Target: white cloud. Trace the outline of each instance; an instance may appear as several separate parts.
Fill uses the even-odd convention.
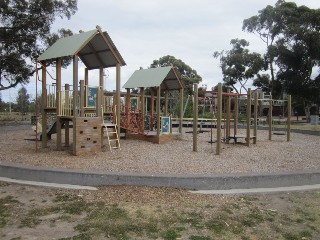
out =
[[[181,0],[140,0],[136,1],[128,0],[78,0],[78,12],[69,20],[57,20],[54,25],[54,29],[62,28],[68,28],[75,32],[81,30],[86,31],[94,29],[96,25],[100,25],[104,31],[108,32],[127,64],[121,71],[122,86],[132,73],[141,66],[145,68],[149,66],[153,60],[168,54],[180,59],[193,68],[203,77],[203,83],[211,87],[222,81],[221,71],[218,60],[212,57],[213,51],[230,50],[230,40],[234,38],[243,38],[249,41],[251,51],[264,53],[264,45],[256,36],[242,31],[242,24],[243,20],[257,14],[262,9],[269,5],[274,5],[277,0],[245,0],[241,1],[231,0],[218,1],[206,0],[191,1]],[[297,5],[305,5],[311,8],[320,8],[320,0],[296,0]],[[108,90],[115,90],[115,69],[109,69],[109,76],[106,81]],[[33,78],[28,86],[28,92],[35,97],[35,86]],[[63,79],[72,81],[71,70],[63,70]],[[89,75],[92,81],[98,81],[98,75],[94,73]],[[9,95],[3,92],[2,97],[9,102],[5,97]],[[79,72],[79,78],[83,77],[83,73]],[[10,90],[10,96],[13,95],[14,90]]]

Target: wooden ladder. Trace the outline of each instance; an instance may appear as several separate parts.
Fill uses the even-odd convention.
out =
[[[120,146],[120,142],[119,135],[117,129],[117,121],[116,108],[116,104],[113,108],[113,119],[111,123],[109,122],[104,123],[103,125],[105,133],[106,133],[110,151],[112,151],[112,149],[121,149]]]
[[[117,128],[117,124],[109,123],[105,123],[104,125],[105,129],[105,133],[106,133],[109,146],[110,150],[111,152],[112,150],[113,149],[120,149],[120,142],[118,133]]]

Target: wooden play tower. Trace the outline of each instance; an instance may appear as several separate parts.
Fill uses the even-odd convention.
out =
[[[90,152],[101,151],[102,139],[102,129],[104,122],[103,114],[106,110],[104,92],[104,68],[116,67],[116,87],[114,103],[117,118],[120,119],[120,99],[120,68],[126,64],[107,32],[103,32],[98,25],[96,29],[66,37],[60,39],[39,56],[38,61],[42,67],[42,129],[48,129],[48,114],[56,114],[55,128],[57,135],[57,140],[56,145],[58,150],[62,150],[62,129],[65,128],[65,139],[64,143],[67,148],[70,144],[70,136],[69,132],[72,125],[72,152],[75,156]],[[63,59],[69,57],[73,58],[73,79],[62,87],[61,67]],[[46,79],[47,74],[46,67],[50,62],[54,62],[56,67],[56,83],[52,86],[48,86]],[[99,69],[99,86],[89,86],[88,70]],[[83,80],[79,79],[78,63],[80,59],[86,67]],[[42,134],[42,147],[47,147],[47,134]],[[118,133],[120,128],[120,120],[117,125]]]
[[[180,108],[179,119],[180,124],[179,131],[180,135],[182,132],[183,100],[184,84],[177,69],[171,66],[163,67],[136,70],[122,87],[126,89],[126,101],[124,110],[121,115],[121,128],[125,129],[128,137],[138,136],[141,138],[157,143],[162,143],[171,139],[172,135],[171,115],[168,111],[168,97],[170,92],[175,91],[179,93],[179,104]],[[137,107],[138,111],[132,110],[131,105],[131,89],[139,89],[140,93],[138,98]],[[150,93],[149,104],[149,108],[146,107],[146,99],[145,90],[148,89]],[[161,99],[163,99],[163,106],[161,109]]]

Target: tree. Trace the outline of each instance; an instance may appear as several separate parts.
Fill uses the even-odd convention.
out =
[[[228,51],[216,52],[212,55],[216,58],[220,58],[221,67],[223,75],[223,80],[225,85],[233,88],[237,93],[241,92],[243,88],[247,92],[245,85],[248,80],[254,77],[264,66],[264,62],[260,54],[256,53],[250,53],[248,49],[249,43],[244,39],[233,39],[229,42],[232,46],[232,49]],[[241,86],[239,91],[235,86],[238,82]]]
[[[293,95],[294,99],[304,103],[305,111],[309,119],[311,104],[319,102],[320,88],[319,84],[320,64],[320,9],[310,9],[305,6],[298,7],[296,3],[279,0],[275,5],[275,7],[269,6],[259,12],[259,16],[254,16],[248,19],[244,20],[243,30],[257,34],[267,45],[267,52],[264,58],[268,60],[271,71],[271,89],[272,95],[276,95],[280,91]],[[267,86],[268,82],[261,79],[256,82]],[[277,66],[277,71],[276,73],[273,64]]]
[[[21,87],[18,92],[18,95],[16,99],[17,104],[16,105],[16,110],[22,113],[24,113],[28,112],[29,108],[30,100],[29,102],[30,96],[27,92],[27,89],[25,87]]]
[[[181,78],[184,83],[186,87],[186,92],[188,95],[192,95],[193,89],[193,83],[198,83],[202,81],[202,77],[198,75],[196,70],[193,69],[181,60],[169,55],[162,57],[157,60],[154,60],[152,64],[149,66],[152,68],[169,66],[173,66],[177,68],[181,76]]]
[[[56,34],[50,34],[50,28],[56,17],[64,18],[65,17],[69,19],[77,10],[77,0],[0,0],[0,52],[1,56],[0,63],[0,91],[14,87],[20,83],[23,84],[28,83],[29,79],[35,71],[35,62],[38,56],[61,35],[65,33],[71,33],[71,31],[62,29]]]
[[[285,27],[285,23],[281,19],[282,14],[279,10],[279,6],[285,1],[281,0],[276,3],[276,7],[274,7],[269,5],[265,8],[259,11],[259,15],[250,17],[250,18],[244,20],[242,30],[258,35],[261,40],[266,44],[267,52],[264,56],[264,58],[269,67],[271,78],[264,78],[261,83],[265,84],[263,88],[269,88],[272,95],[276,95],[276,92],[274,90],[274,85],[276,80],[274,70],[274,58],[275,58],[273,49],[275,40],[282,32]]]

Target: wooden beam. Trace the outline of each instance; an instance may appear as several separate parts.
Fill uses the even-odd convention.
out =
[[[197,148],[198,138],[197,139],[198,133],[198,99],[198,84],[196,83],[193,84],[194,89],[193,93],[194,93],[193,113],[193,151],[196,152],[197,152]]]
[[[76,119],[78,116],[77,109],[77,105],[78,87],[78,80],[79,82],[78,75],[78,57],[79,56],[75,55],[73,57],[73,153],[76,154],[77,146],[77,134]]]
[[[165,104],[164,115],[167,116],[168,116],[168,90],[166,90],[165,93]]]
[[[150,130],[153,131],[154,126],[153,126],[154,110],[154,89],[152,88],[150,88],[151,95],[150,100],[150,113],[151,119],[150,126]]]
[[[292,109],[291,102],[291,95],[288,95],[287,104],[288,104],[287,107],[287,141],[290,141],[291,139],[291,107]]]
[[[47,146],[47,134],[43,134],[43,130],[46,130],[47,128],[47,113],[45,109],[47,106],[47,99],[46,76],[46,68],[45,64],[42,64],[42,95],[41,99],[42,103],[42,148],[46,148]],[[37,78],[36,81],[38,81]]]
[[[272,140],[272,119],[273,105],[272,96],[270,96],[269,105],[268,119],[269,129],[269,140]]]
[[[250,131],[251,115],[251,88],[248,88],[247,99],[247,107],[246,122],[247,126],[246,131],[246,145],[249,146],[250,146]]]
[[[179,116],[180,114],[179,119],[179,132],[182,137],[183,134],[182,129],[183,125],[183,121],[184,105],[184,101],[183,103],[184,97],[184,88],[181,88],[180,91],[180,112]]]
[[[130,88],[125,89],[127,90],[126,97],[126,106],[125,110],[126,114],[126,128],[129,128],[130,122],[130,111],[131,99]]]
[[[231,111],[231,96],[229,95],[225,96],[227,97],[226,110],[226,115],[227,113],[226,120],[226,143],[229,144],[230,131],[230,127]],[[227,92],[230,93],[230,89],[229,88]]]
[[[258,114],[258,92],[255,92],[254,97],[254,133],[253,144],[256,144],[257,142],[257,136],[258,130],[257,132]]]
[[[101,93],[99,103],[100,105],[98,106],[99,110],[98,112],[98,116],[103,118],[103,112],[105,111],[104,94],[104,69],[101,67],[99,70],[99,86]]]
[[[56,106],[57,120],[56,124],[57,132],[57,150],[61,150],[62,149],[61,142],[61,123],[59,115],[60,113],[61,95],[61,62],[62,64],[61,58],[57,58],[56,61]]]
[[[89,48],[90,48],[97,59],[101,66],[105,65],[104,64],[98,53],[94,48],[90,42],[88,44]]]
[[[102,29],[98,26],[97,25],[98,32],[99,30],[100,35],[104,41],[108,46],[110,50],[115,58],[118,64],[122,64],[122,63],[118,55],[113,48],[114,47],[110,44],[112,43],[109,43],[108,39],[107,39],[102,31]]]
[[[117,104],[116,109],[117,125],[118,135],[120,135],[120,118],[121,114],[120,113],[121,105],[120,107],[121,99],[120,93],[121,89],[121,64],[119,63],[117,63],[116,68],[116,100]]]
[[[221,149],[221,127],[222,109],[222,84],[220,83],[218,83],[218,89],[217,106],[217,138],[216,151],[216,155],[220,155]]]
[[[157,135],[159,139],[161,130],[160,128],[161,126],[160,109],[160,105],[161,97],[160,99],[161,91],[161,87],[159,87],[161,86],[157,87],[157,107],[156,105],[157,109]],[[159,140],[158,144],[160,142],[160,138]]]
[[[238,120],[238,113],[239,109],[238,104],[238,96],[235,96],[234,99],[234,136],[238,135],[237,134]]]
[[[174,66],[172,69],[180,85],[180,88],[184,88],[184,85],[180,79],[176,71],[176,69]]]
[[[80,80],[80,117],[84,117],[84,113],[85,101],[85,91],[84,80]]]
[[[145,113],[145,91],[144,87],[141,87],[140,90],[140,107],[142,115],[142,118],[144,119]],[[144,132],[144,120],[143,121],[142,119],[141,129],[142,127],[141,131]]]

